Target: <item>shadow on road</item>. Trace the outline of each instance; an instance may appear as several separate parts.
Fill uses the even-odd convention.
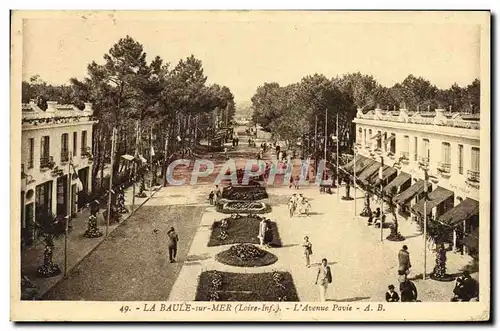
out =
[[[329,299],[326,301],[337,302],[352,302],[359,301],[367,299],[369,299],[372,297],[361,297],[357,296],[359,297],[346,298],[342,299]]]

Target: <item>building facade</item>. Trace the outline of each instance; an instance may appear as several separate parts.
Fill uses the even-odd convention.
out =
[[[21,181],[21,240],[24,245],[30,245],[36,237],[34,222],[39,218],[48,215],[67,216],[69,210],[73,215],[80,209],[84,207],[86,193],[90,192],[92,180],[91,175],[92,153],[92,131],[94,122],[92,118],[92,107],[91,103],[85,103],[85,109],[81,110],[72,105],[60,105],[56,102],[48,101],[46,111],[39,108],[35,102],[31,100],[30,104],[22,104]]]
[[[461,222],[460,225],[452,224],[455,229],[461,227],[463,231],[453,231],[453,244],[457,244],[457,236],[464,236],[475,231],[479,227],[478,212],[480,181],[480,129],[479,114],[449,113],[442,109],[423,112],[401,109],[397,111],[384,111],[378,108],[365,113],[359,110],[354,121],[356,128],[356,147],[358,159],[383,163],[385,168],[395,170],[397,174],[382,185],[397,187],[397,195],[395,200],[399,203],[401,215],[415,219],[422,218],[424,214],[422,198],[426,182],[429,198],[425,212],[431,220],[443,222]],[[360,176],[366,175],[366,170],[362,170]],[[426,174],[428,180],[424,181]]]

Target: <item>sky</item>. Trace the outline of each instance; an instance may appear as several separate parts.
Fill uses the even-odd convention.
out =
[[[292,15],[275,19],[271,16],[256,17],[243,12],[238,15],[217,14],[201,16],[175,16],[134,19],[130,17],[80,15],[54,19],[28,18],[23,23],[23,80],[37,74],[48,83],[57,84],[68,83],[71,77],[83,78],[86,74],[86,67],[92,60],[103,64],[103,56],[119,39],[128,35],[143,44],[149,60],[158,55],[173,66],[181,59],[192,54],[203,62],[204,71],[209,82],[228,86],[234,94],[236,102],[248,102],[259,85],[273,81],[283,85],[296,82],[306,75],[320,73],[330,78],[350,72],[359,72],[373,75],[381,85],[390,86],[411,74],[424,77],[440,88],[448,88],[455,82],[462,86],[480,77],[480,30],[477,25],[462,23],[415,24],[392,22],[337,22],[326,19],[323,12],[315,21],[314,16]]]

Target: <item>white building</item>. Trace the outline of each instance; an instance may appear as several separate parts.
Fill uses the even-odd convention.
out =
[[[442,109],[437,109],[433,112],[413,112],[402,109],[398,111],[384,111],[378,108],[365,113],[359,110],[354,121],[356,126],[356,145],[360,161],[366,161],[367,165],[365,169],[357,168],[360,179],[369,180],[379,178],[376,163],[370,167],[370,162],[383,162],[387,171],[384,170],[384,190],[388,191],[392,187],[396,187],[399,193],[394,200],[398,202],[402,214],[412,214],[415,219],[423,216],[424,169],[426,169],[429,177],[429,196],[430,200],[427,204],[427,213],[431,219],[447,223],[456,228],[461,228],[466,235],[476,231],[479,225],[478,217],[480,165],[480,131],[479,114],[448,113]],[[457,233],[453,230],[453,243],[457,242]]]
[[[59,216],[67,216],[69,201],[72,215],[84,206],[84,195],[90,191],[92,181],[91,176],[92,152],[92,130],[94,122],[92,118],[92,108],[90,103],[85,103],[85,109],[81,110],[72,105],[60,105],[55,102],[47,101],[47,108],[44,112],[33,101],[22,105],[21,180],[21,208],[22,242],[26,245],[30,244],[35,236],[33,224],[36,218],[45,213],[53,214]],[[68,194],[68,176],[71,181],[71,194]]]

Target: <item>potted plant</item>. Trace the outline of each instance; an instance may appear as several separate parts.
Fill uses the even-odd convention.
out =
[[[53,261],[54,240],[64,235],[66,226],[67,218],[56,217],[56,216],[50,213],[42,213],[35,219],[35,227],[42,239],[45,246],[44,251],[43,265],[40,266],[37,271],[38,275],[45,278],[56,276],[61,273],[60,267],[56,264]]]

